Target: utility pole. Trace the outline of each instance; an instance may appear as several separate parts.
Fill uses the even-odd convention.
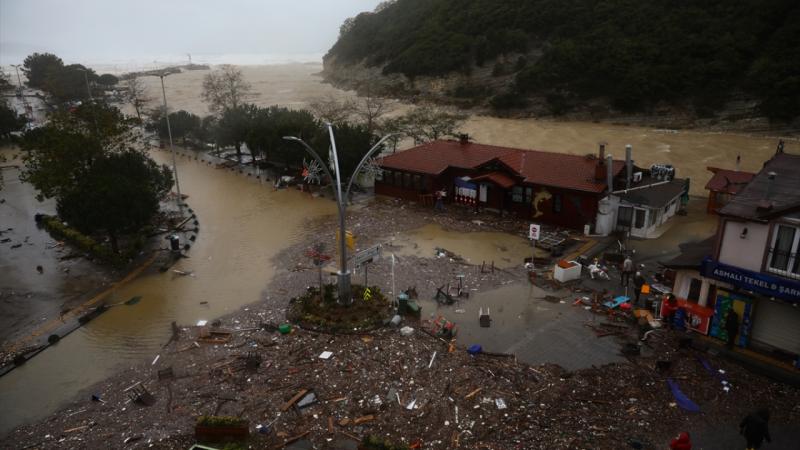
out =
[[[167,102],[165,91],[164,79],[168,74],[161,73],[163,74],[158,75],[161,81],[163,100],[163,108],[167,126],[172,160],[173,172],[177,194],[177,206],[182,217],[183,215],[182,200],[176,164],[176,159],[168,113]]]

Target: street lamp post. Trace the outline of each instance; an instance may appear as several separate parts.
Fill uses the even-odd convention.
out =
[[[177,194],[177,204],[180,214],[183,215],[182,202],[182,197],[180,189],[176,164],[176,159],[168,113],[167,102],[165,91],[164,78],[169,74],[163,73],[158,75],[161,81],[164,116],[165,117],[168,131],[169,142],[172,160],[173,172]]]
[[[19,64],[12,64],[11,66],[15,68],[16,74],[18,81],[18,90],[22,91],[22,85],[19,73]]]
[[[351,274],[347,267],[346,240],[346,229],[345,224],[347,203],[353,180],[367,161],[391,135],[384,136],[366,153],[355,169],[343,194],[342,191],[341,176],[333,128],[330,123],[326,123],[329,132],[335,177],[331,174],[322,158],[306,143],[301,138],[286,135],[283,139],[300,143],[303,147],[319,164],[331,182],[336,184],[334,191],[336,199],[339,217],[339,242],[340,260],[339,271],[337,272],[338,300],[340,304],[348,305],[352,302],[351,287]]]

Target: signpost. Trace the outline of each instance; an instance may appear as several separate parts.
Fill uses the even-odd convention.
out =
[[[380,259],[381,253],[381,245],[376,245],[366,249],[359,252],[354,255],[353,259],[353,263],[356,269],[363,265],[365,274],[365,280],[364,285],[367,286],[367,280],[368,273],[367,264]]]
[[[529,224],[529,238],[532,242],[532,251],[531,266],[531,270],[533,270],[535,262],[535,253],[536,243],[540,238],[541,227],[537,224]]]

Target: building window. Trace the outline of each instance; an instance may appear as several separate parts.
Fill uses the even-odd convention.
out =
[[[422,183],[422,179],[421,175],[417,174],[413,174],[413,179],[414,189],[418,191],[422,191],[423,189]]]
[[[790,226],[782,225],[778,225],[773,237],[772,246],[769,251],[770,255],[769,260],[769,270],[787,276],[794,278],[800,278],[800,257],[798,257],[798,241],[800,241],[800,229]]]
[[[640,229],[644,227],[646,211],[642,209],[635,209],[634,226],[635,228]]]
[[[525,187],[525,197],[524,201],[527,205],[528,204],[532,202],[533,195],[533,191],[532,187]]]
[[[514,186],[511,191],[512,201],[516,203],[522,203],[523,201],[523,187],[521,186]]]
[[[562,211],[563,207],[563,202],[562,195],[558,193],[554,193],[556,194],[553,194],[553,199],[552,208],[554,213],[559,213]]]
[[[409,173],[404,173],[403,176],[404,180],[403,181],[403,187],[407,189],[411,189],[413,188],[412,181],[412,175]]]
[[[699,301],[701,288],[702,288],[702,281],[696,278],[692,278],[690,282],[689,291],[687,295],[687,299],[691,302],[696,303]]]

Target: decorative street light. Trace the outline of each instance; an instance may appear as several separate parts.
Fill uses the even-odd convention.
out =
[[[348,305],[352,303],[351,286],[350,278],[351,274],[347,267],[346,240],[346,230],[345,226],[346,210],[349,194],[353,181],[363,166],[391,135],[384,136],[367,152],[356,167],[350,178],[344,193],[342,193],[341,177],[335,140],[333,131],[333,127],[330,123],[326,123],[329,132],[335,177],[331,174],[322,158],[306,143],[301,138],[286,135],[283,139],[300,143],[303,147],[319,164],[327,176],[335,186],[334,191],[338,208],[339,222],[340,265],[337,273],[338,295],[339,304]]]

